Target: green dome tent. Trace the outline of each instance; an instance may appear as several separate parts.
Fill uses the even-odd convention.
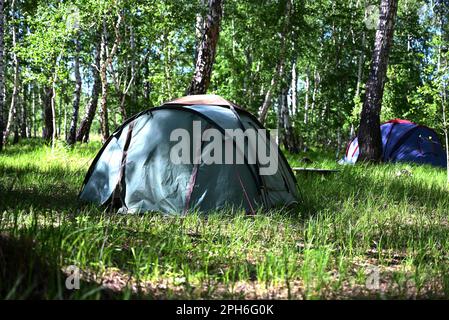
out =
[[[195,210],[205,212],[222,208],[241,208],[253,213],[259,208],[269,208],[297,203],[298,192],[294,175],[281,151],[269,138],[268,133],[257,135],[257,152],[262,145],[267,151],[276,164],[275,170],[269,174],[260,174],[270,164],[258,154],[254,157],[252,153],[256,145],[250,145],[249,139],[243,140],[244,144],[229,136],[228,131],[232,130],[244,132],[248,130],[259,130],[264,128],[254,116],[230,102],[216,95],[196,95],[178,99],[140,113],[130,118],[115,131],[105,143],[95,158],[86,175],[79,198],[84,201],[105,205],[112,205],[120,207],[122,212],[134,212],[156,211],[172,214],[183,214]],[[173,142],[173,133],[179,131],[195,135],[195,125],[200,128],[202,135],[209,129],[215,129],[221,137],[201,141],[194,146],[189,144],[189,149],[185,151],[191,161],[184,163],[173,161],[173,155],[179,156],[180,153],[172,151],[180,142],[179,138]],[[234,161],[230,163],[225,161],[225,154],[230,151],[243,158],[243,162]],[[217,140],[224,141],[222,151],[215,148],[213,152],[207,147]],[[212,156],[224,161],[206,162],[202,160]]]

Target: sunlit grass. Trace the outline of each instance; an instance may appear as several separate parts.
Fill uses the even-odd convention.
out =
[[[25,266],[0,271],[0,295],[5,298],[27,298],[38,292],[42,298],[183,298],[289,298],[293,299],[340,298],[362,298],[449,297],[449,257],[448,216],[449,200],[444,170],[408,165],[353,166],[338,166],[333,158],[311,153],[312,164],[301,163],[302,156],[287,156],[292,166],[326,168],[339,168],[341,172],[325,175],[301,172],[297,177],[302,203],[289,212],[275,211],[260,211],[256,217],[248,217],[242,212],[216,212],[209,215],[193,214],[184,217],[166,217],[159,214],[119,215],[102,208],[80,206],[76,197],[89,164],[100,147],[98,142],[69,149],[60,143],[53,150],[36,140],[9,147],[0,157],[0,249],[12,243],[24,249],[9,255],[9,262]],[[67,291],[64,286],[66,275],[60,270],[73,264],[82,270],[81,290]],[[372,270],[379,271],[379,286],[366,286]],[[32,278],[29,272],[45,272],[45,277]]]

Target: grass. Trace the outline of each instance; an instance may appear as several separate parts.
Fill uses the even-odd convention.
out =
[[[308,166],[327,168],[341,168],[341,172],[324,176],[306,173],[297,176],[302,204],[288,212],[276,211],[262,211],[254,217],[245,216],[243,212],[216,212],[209,215],[193,214],[184,218],[163,216],[159,214],[121,215],[94,207],[82,207],[75,199],[91,160],[100,147],[99,142],[68,149],[61,144],[53,151],[39,140],[30,140],[8,148],[0,156],[0,297],[11,299],[40,298],[46,299],[211,298],[276,298],[289,299],[356,298],[449,298],[449,233],[448,216],[449,200],[444,171],[430,167],[406,165],[338,166],[332,158],[321,154],[307,154],[314,162]],[[73,265],[81,269],[80,290],[67,290],[65,284],[68,274],[67,267]],[[287,155],[291,166],[306,166],[297,160],[303,157]]]

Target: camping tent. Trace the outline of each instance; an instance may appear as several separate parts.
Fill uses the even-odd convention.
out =
[[[120,207],[122,211],[133,213],[137,212],[156,211],[172,214],[183,214],[195,210],[203,212],[227,207],[243,208],[248,212],[254,212],[260,207],[268,208],[293,204],[298,201],[298,192],[294,175],[281,151],[269,138],[269,134],[257,136],[267,148],[271,147],[274,152],[278,170],[272,174],[262,175],[261,170],[265,164],[257,160],[250,162],[249,157],[250,148],[248,140],[244,140],[244,146],[231,139],[226,130],[264,129],[253,115],[230,102],[216,95],[196,95],[177,99],[161,106],[144,111],[130,118],[117,129],[105,143],[95,158],[87,173],[79,196],[81,200],[103,205],[110,204]],[[175,129],[180,129],[194,135],[194,122],[200,125],[202,133],[209,128],[214,128],[221,134],[220,139],[226,140],[235,154],[245,155],[243,163],[206,163],[202,161],[183,163],[173,162],[171,158],[173,147],[180,141],[172,141],[171,136]],[[195,157],[202,156],[207,152],[209,141],[202,141],[200,151]],[[190,157],[191,161],[197,149],[192,146]]]
[[[408,162],[420,164],[429,164],[435,166],[446,167],[446,154],[435,131],[425,126],[416,124],[407,120],[393,119],[381,125],[381,133],[383,150],[382,157],[382,161],[387,162]],[[357,161],[359,154],[358,141],[356,137],[348,146],[345,156],[342,162],[353,164]]]

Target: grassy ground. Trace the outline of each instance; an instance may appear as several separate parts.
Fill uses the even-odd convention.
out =
[[[157,214],[129,215],[110,214],[94,207],[80,207],[76,199],[83,177],[100,145],[95,143],[69,150],[62,146],[53,150],[36,140],[9,147],[0,156],[0,298],[80,298],[87,299],[110,298],[277,298],[304,299],[329,298],[449,298],[449,232],[448,219],[449,200],[444,170],[406,165],[359,166],[339,167],[342,172],[323,176],[309,173],[297,175],[302,203],[290,212],[275,211],[261,212],[256,217],[248,217],[240,212],[218,212],[208,216],[192,215],[182,218],[167,217]],[[79,290],[66,290],[65,285],[69,265],[80,267],[81,281]],[[308,154],[315,161],[308,166],[330,168],[337,167],[334,160],[315,154]],[[306,166],[298,161],[302,157],[287,156],[293,166]]]

